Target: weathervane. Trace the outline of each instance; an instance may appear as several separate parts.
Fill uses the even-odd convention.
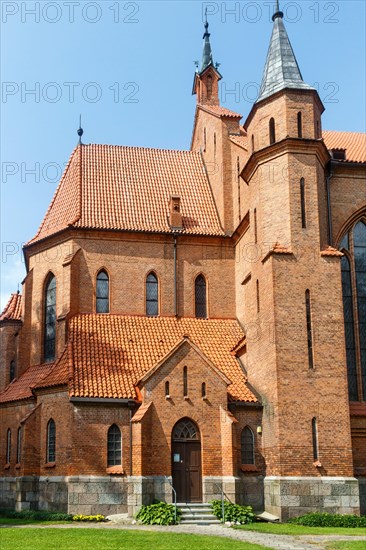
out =
[[[81,116],[80,114],[79,121],[79,127],[77,131],[77,133],[79,137],[79,145],[83,144],[82,143],[81,139],[84,132],[81,126]]]

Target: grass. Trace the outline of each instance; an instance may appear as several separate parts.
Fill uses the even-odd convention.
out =
[[[77,528],[45,529],[35,529],[29,528],[21,529],[3,528],[0,537],[2,550],[27,550],[31,548],[39,550],[89,550],[93,548],[100,550],[130,550],[134,548],[141,550],[170,550],[174,547],[174,550],[212,550],[270,550],[265,547],[221,537],[201,536],[161,532],[114,530],[102,528],[94,529]]]
[[[327,550],[364,550],[365,548],[365,542],[363,541],[345,541],[341,542],[333,542],[326,545]]]
[[[5,525],[12,525],[16,526],[27,525],[42,525],[69,524],[73,522],[60,521],[56,521],[38,520],[34,519],[14,518],[5,518],[0,516],[0,526]]]
[[[234,528],[251,531],[255,531],[263,533],[298,536],[305,535],[334,535],[357,536],[366,536],[366,528],[348,528],[326,527],[311,527],[292,524],[281,523],[281,524],[258,522],[250,524],[233,527]]]

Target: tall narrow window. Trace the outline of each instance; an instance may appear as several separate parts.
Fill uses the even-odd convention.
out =
[[[342,239],[340,247],[344,255],[341,261],[345,335],[349,397],[351,401],[361,400],[366,401],[366,224],[364,220],[357,222],[354,226]]]
[[[257,313],[261,312],[260,311],[260,297],[259,284],[259,280],[256,280],[256,295]]]
[[[306,213],[305,194],[305,182],[304,178],[301,178],[300,183],[300,188],[301,208],[301,214],[302,228],[306,228]]]
[[[6,450],[6,464],[9,464],[11,459],[11,432],[10,427],[7,431],[7,435]]]
[[[105,270],[100,270],[97,276],[96,287],[96,313],[109,313],[109,277]]]
[[[354,250],[354,256],[356,279],[357,302],[359,331],[359,338],[362,388],[363,400],[366,401],[366,223],[360,222],[355,225],[353,234]]]
[[[319,119],[316,123],[316,137],[318,140],[321,136],[320,135],[320,124]]]
[[[206,128],[204,128],[204,136],[203,151],[206,152],[207,139],[206,132]]]
[[[168,397],[170,396],[170,386],[169,381],[166,381],[165,384],[165,396]]]
[[[147,275],[146,282],[146,316],[158,316],[158,280],[156,275],[153,272]]]
[[[53,419],[50,419],[47,425],[47,432],[46,455],[46,462],[48,463],[52,463],[56,461],[56,427],[55,423]]]
[[[13,359],[10,363],[9,376],[9,382],[10,382],[15,378],[16,374],[16,365],[14,360]]]
[[[213,85],[212,77],[213,76],[209,75],[207,77],[207,99],[211,99],[212,95]]]
[[[258,240],[258,235],[257,218],[257,211],[255,207],[253,215],[254,219],[254,238],[256,244]]]
[[[21,427],[19,427],[17,433],[17,464],[20,464],[21,460],[21,450],[22,436],[22,432]]]
[[[357,401],[358,397],[358,388],[356,362],[355,336],[354,327],[353,297],[351,275],[350,261],[346,254],[341,259],[342,283],[343,301],[344,321],[345,333],[346,355],[349,398],[353,401]]]
[[[55,356],[56,332],[56,278],[51,274],[48,279],[45,289],[44,304],[44,361],[46,362],[54,360]]]
[[[274,118],[271,118],[269,122],[269,128],[270,144],[274,144],[276,141],[275,126],[275,122]]]
[[[107,443],[107,463],[108,467],[114,466],[121,465],[122,461],[122,441],[121,432],[117,425],[113,424],[108,430]]]
[[[183,371],[183,393],[184,397],[188,397],[188,371],[187,366],[184,366]]]
[[[195,281],[195,316],[198,318],[207,318],[207,301],[206,282],[205,278],[200,274]]]
[[[319,456],[318,447],[318,440],[317,425],[317,421],[315,417],[312,420],[312,440],[313,452],[313,456],[314,460],[318,460]]]
[[[301,138],[303,137],[302,124],[302,114],[303,113],[299,112],[297,114],[297,125],[298,137]]]
[[[254,447],[254,435],[250,427],[246,426],[241,433],[241,464],[255,464]]]
[[[307,289],[305,293],[306,311],[307,336],[308,354],[308,358],[309,368],[313,368],[314,365],[313,360],[313,342],[312,329],[311,308],[310,291]]]
[[[214,133],[214,159],[216,156],[217,144],[216,133]]]
[[[254,133],[251,137],[251,144],[252,152],[254,152],[255,148],[255,142]]]
[[[201,388],[201,392],[202,398],[206,398],[206,384],[207,383],[203,382]]]

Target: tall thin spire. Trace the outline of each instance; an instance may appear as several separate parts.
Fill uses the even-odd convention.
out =
[[[276,11],[273,16],[273,30],[267,56],[259,95],[257,102],[268,97],[281,90],[286,88],[299,89],[314,89],[306,83],[305,84],[283,22],[283,12],[280,11],[278,0],[276,0]]]
[[[205,24],[204,22],[205,31],[203,37],[204,41],[203,50],[202,62],[201,71],[199,72],[203,72],[209,65],[213,65],[213,59],[211,46],[210,41],[210,34],[208,31],[209,25],[207,17],[207,8],[206,6],[205,15]]]

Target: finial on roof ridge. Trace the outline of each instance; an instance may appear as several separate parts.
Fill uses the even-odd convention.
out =
[[[279,0],[276,0],[276,10],[272,17],[272,21],[275,21],[275,19],[280,18],[282,19],[284,15],[284,14],[280,9],[279,4]]]
[[[81,139],[84,132],[81,126],[81,114],[79,117],[79,127],[77,131],[77,133],[79,137],[79,145],[83,144],[82,143]]]

